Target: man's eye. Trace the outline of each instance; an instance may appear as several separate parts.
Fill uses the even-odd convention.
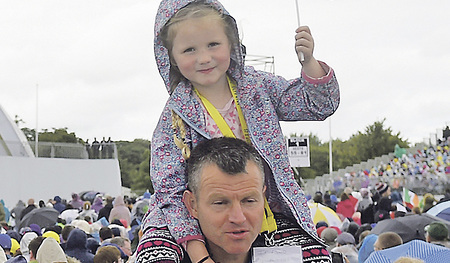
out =
[[[213,204],[216,205],[225,205],[226,203],[226,201],[222,200],[217,200],[219,201],[214,201]]]

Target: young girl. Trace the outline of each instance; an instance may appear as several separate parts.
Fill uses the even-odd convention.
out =
[[[150,201],[149,211],[144,218],[142,229],[144,233],[139,245],[137,262],[179,262],[188,255],[192,262],[213,262],[213,258],[207,258],[208,252],[197,221],[190,216],[182,201],[182,195],[187,186],[186,163],[190,150],[203,140],[221,136],[237,137],[254,145],[266,162],[267,202],[276,218],[271,218],[269,211],[264,232],[254,246],[278,246],[286,244],[297,244],[302,246],[304,262],[328,262],[329,258],[324,245],[317,236],[303,192],[295,180],[289,164],[287,150],[279,121],[312,120],[323,120],[335,112],[339,103],[339,91],[337,81],[331,68],[313,57],[313,40],[308,27],[301,27],[296,30],[295,47],[298,58],[303,52],[302,73],[300,78],[288,81],[283,78],[245,66],[235,21],[217,0],[162,0],[155,21],[155,55],[159,70],[170,95],[152,139],[151,177],[155,192]],[[280,238],[279,232],[288,233],[289,238]]]

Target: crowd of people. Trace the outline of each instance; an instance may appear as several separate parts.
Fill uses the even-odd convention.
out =
[[[317,192],[308,202],[321,204],[333,210],[339,216],[343,223],[339,226],[330,226],[324,221],[320,221],[316,223],[317,234],[325,241],[328,246],[330,253],[339,253],[351,263],[358,262],[376,262],[376,256],[370,257],[373,252],[398,246],[404,243],[402,237],[396,232],[389,231],[376,235],[371,231],[376,225],[382,221],[396,218],[425,213],[434,206],[440,203],[450,201],[450,189],[448,189],[443,197],[439,201],[431,194],[426,194],[419,206],[411,209],[403,205],[401,194],[395,191],[391,191],[391,187],[388,184],[379,182],[373,192],[366,188],[356,191],[350,187],[346,187],[339,198],[328,192],[324,194]],[[426,242],[446,248],[450,248],[448,224],[440,220],[436,220],[425,227],[423,230],[426,234],[424,240],[417,239],[415,242]],[[414,261],[397,261],[400,262],[425,262],[423,261]],[[448,260],[450,256],[450,249],[446,254]]]
[[[65,200],[58,196],[46,202],[42,199],[36,205],[34,199],[29,199],[26,206],[21,200],[10,210],[0,201],[0,219],[2,226],[0,236],[0,262],[85,262],[136,262],[138,247],[144,252],[147,247],[138,244],[142,239],[141,223],[149,207],[150,192],[146,192],[143,196],[136,199],[120,196],[114,197],[97,194],[92,201],[81,200],[80,195],[73,193],[70,200]],[[439,201],[431,194],[425,195],[420,206],[397,211],[397,204],[402,204],[402,196],[386,183],[379,182],[374,189],[346,187],[338,197],[330,192],[323,193],[317,192],[308,202],[321,204],[336,212],[343,223],[338,226],[330,225],[325,221],[316,222],[315,228],[317,235],[326,245],[326,249],[335,262],[379,262],[380,254],[376,252],[394,248],[414,242],[420,245],[429,244],[432,249],[440,248],[445,249],[439,255],[450,257],[450,248],[448,224],[437,220],[424,227],[425,234],[424,238],[405,241],[399,233],[389,231],[377,234],[372,230],[382,221],[424,213],[439,203],[450,201],[450,188]],[[221,225],[215,225],[216,219],[222,216],[221,209],[209,211],[199,199],[205,190],[207,194],[220,190],[222,196],[232,193],[231,198],[236,192],[233,187],[249,184],[250,188],[243,188],[239,191],[250,191],[251,195],[243,192],[245,202],[250,198],[252,206],[244,205],[241,212],[234,208],[230,210],[224,210],[223,215],[238,220],[242,216],[258,227],[251,228],[252,238],[245,241],[245,250],[241,243],[236,247],[244,253],[252,247],[267,246],[267,241],[259,231],[263,219],[256,215],[263,212],[263,204],[257,207],[253,203],[261,197],[265,188],[261,188],[263,166],[257,153],[252,151],[245,142],[237,139],[220,138],[213,140],[207,148],[194,149],[189,163],[191,172],[190,181],[191,188],[184,194],[184,201],[190,213],[198,220],[204,231],[207,240],[217,238],[217,231]],[[35,210],[52,208],[58,215],[54,222],[43,225],[25,223],[28,214]],[[228,176],[228,169],[236,169],[234,162],[238,162],[247,176],[257,176],[251,180],[236,175]],[[211,172],[215,166],[204,166],[205,160],[222,165],[219,171]],[[394,262],[427,262],[416,259],[403,257]],[[198,187],[208,181],[212,172],[215,184]],[[291,236],[284,237],[281,235],[272,242],[286,242]],[[232,247],[233,240],[220,243],[224,248]],[[257,164],[257,170],[249,166],[248,162]],[[238,161],[237,157],[248,158],[247,162]],[[292,235],[287,228],[277,230]],[[247,146],[251,154],[243,150],[243,146]],[[232,191],[228,192],[222,189],[225,185]],[[234,154],[225,151],[241,151]],[[275,214],[275,220],[283,220]],[[212,157],[203,155],[213,152]],[[236,199],[236,202],[242,204],[243,200]],[[231,175],[236,170],[229,170]],[[311,253],[315,249],[303,253]],[[235,202],[233,198],[226,199]]]
[[[144,195],[136,199],[122,196],[112,197],[99,194],[92,201],[82,200],[78,194],[73,193],[71,200],[67,201],[58,196],[46,202],[42,199],[36,204],[34,199],[30,198],[25,206],[24,201],[19,201],[15,207],[10,209],[2,203],[0,210],[1,231],[0,236],[0,262],[79,262],[83,263],[96,262],[134,262],[132,255],[136,248],[139,238],[139,232],[142,218],[147,211],[151,194],[147,191]],[[55,210],[58,215],[54,220],[50,219],[47,223],[31,223],[26,215],[34,211],[49,209]]]
[[[342,176],[333,177],[333,188],[338,191],[343,189],[346,186],[350,186],[356,189],[365,188],[375,185],[375,183],[380,181],[389,182],[395,189],[399,186],[403,186],[417,193],[422,194],[429,192],[436,194],[443,193],[450,184],[450,153],[449,149],[450,141],[450,137],[444,140],[440,140],[435,146],[424,147],[418,150],[414,153],[404,154],[398,154],[386,163],[382,162],[370,168],[353,172],[346,173]]]

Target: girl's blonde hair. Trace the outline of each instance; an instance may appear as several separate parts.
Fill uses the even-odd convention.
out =
[[[233,47],[239,44],[239,40],[238,35],[233,18],[220,12],[211,5],[203,1],[196,1],[179,10],[166,24],[161,31],[160,36],[163,45],[168,51],[171,63],[169,75],[170,81],[170,91],[171,93],[184,78],[183,76],[176,66],[173,65],[173,55],[172,57],[173,40],[177,32],[177,25],[181,22],[189,19],[198,18],[206,18],[215,19],[222,22],[231,47]]]

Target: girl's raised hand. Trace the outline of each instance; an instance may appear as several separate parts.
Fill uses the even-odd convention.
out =
[[[319,78],[325,75],[326,73],[320,65],[313,55],[314,47],[314,40],[311,34],[310,28],[307,26],[301,26],[296,30],[295,41],[295,47],[297,55],[299,61],[302,65],[303,72],[304,72],[309,76],[315,78]]]
[[[303,64],[307,64],[311,59],[313,57],[314,43],[313,36],[312,38],[311,32],[308,26],[300,26],[300,27],[296,29],[295,42],[295,47],[299,61]],[[304,59],[304,61],[301,60],[301,53],[303,53]]]

